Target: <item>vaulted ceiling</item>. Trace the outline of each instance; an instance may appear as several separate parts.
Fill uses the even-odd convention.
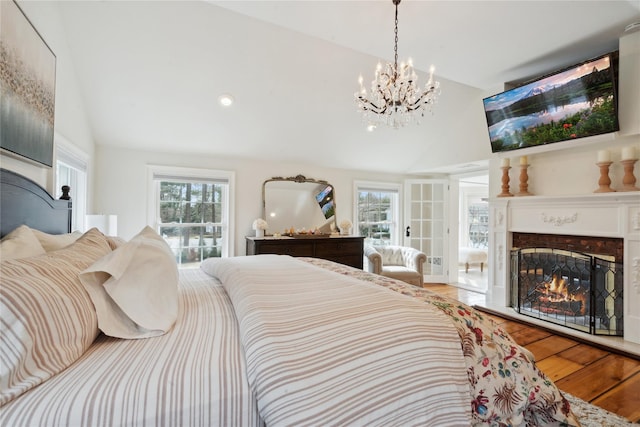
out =
[[[358,74],[371,81],[376,62],[393,60],[393,29],[394,7],[391,1],[115,1],[57,1],[82,95],[96,143],[145,149],[311,163],[331,167],[403,173],[436,172],[485,160],[491,156],[480,99],[502,90],[503,83],[543,74],[615,49],[626,25],[640,21],[640,1],[431,1],[403,0],[399,7],[399,58],[411,57],[424,84],[429,66],[434,63],[443,91],[433,115],[426,115],[421,123],[397,130],[380,128],[368,133],[354,104]],[[234,95],[235,103],[227,109],[220,106],[217,98],[225,92]]]

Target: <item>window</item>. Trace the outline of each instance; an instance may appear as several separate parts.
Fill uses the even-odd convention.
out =
[[[365,243],[375,245],[393,245],[400,244],[401,238],[398,227],[400,215],[399,212],[399,201],[400,185],[380,183],[356,183],[356,192],[357,196],[356,209],[356,225],[359,235],[365,237]]]
[[[478,201],[469,204],[467,213],[468,223],[468,231],[467,235],[468,239],[468,247],[488,248],[488,238],[489,230],[488,217],[489,209],[488,202],[484,201]]]
[[[56,199],[62,195],[61,187],[66,184],[71,188],[70,193],[72,200],[72,231],[78,230],[83,231],[85,228],[85,218],[87,202],[87,155],[69,143],[60,140],[60,137],[56,137],[56,158],[55,181],[55,189]]]
[[[460,226],[459,231],[459,247],[488,248],[489,222],[488,185],[484,182],[489,180],[486,176],[479,176],[477,177],[468,177],[460,180],[459,191],[459,222]]]
[[[231,206],[230,199],[233,176],[233,172],[182,168],[172,168],[153,166],[151,168],[153,191],[153,200],[150,204],[153,208],[153,223],[155,228],[169,245],[180,267],[196,266],[205,259],[213,257],[225,257],[232,253],[230,230]]]

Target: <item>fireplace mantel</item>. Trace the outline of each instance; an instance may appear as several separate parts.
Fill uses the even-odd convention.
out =
[[[512,248],[512,232],[623,238],[624,244],[624,342],[640,344],[640,192],[613,192],[573,196],[535,196],[496,198],[490,201],[489,274],[489,287],[487,295],[487,305],[497,310],[509,310],[510,300],[509,290],[510,270],[509,256]]]

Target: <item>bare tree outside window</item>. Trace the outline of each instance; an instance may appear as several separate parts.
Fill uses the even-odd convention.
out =
[[[226,190],[226,185],[222,184],[202,182],[180,182],[160,181],[159,192],[159,211],[160,217],[159,232],[168,243],[172,250],[179,265],[198,263],[208,258],[222,256],[222,231],[223,226],[222,207],[223,194]]]

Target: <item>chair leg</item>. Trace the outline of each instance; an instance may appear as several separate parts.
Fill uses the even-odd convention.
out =
[[[468,273],[469,265],[469,263],[465,263],[465,273]]]
[[[480,266],[481,274],[483,271],[483,267],[484,263],[482,262],[481,262]]]

